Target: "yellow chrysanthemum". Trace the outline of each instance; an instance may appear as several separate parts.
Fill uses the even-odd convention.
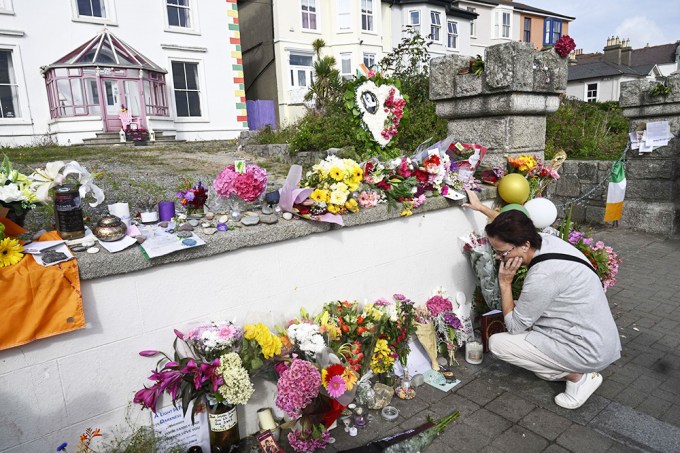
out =
[[[329,197],[330,197],[329,191],[321,189],[316,189],[311,193],[310,198],[318,202],[322,202],[326,203],[329,201]]]
[[[358,203],[355,198],[351,198],[346,201],[345,206],[349,211],[355,213],[359,211],[359,208]]]
[[[246,324],[244,327],[244,337],[246,340],[255,339],[260,346],[265,360],[281,353],[282,345],[281,339],[277,336],[271,333],[267,327],[262,323],[256,324]]]
[[[392,369],[395,360],[385,339],[379,339],[376,343],[370,365],[373,372],[377,374],[386,372]]]
[[[327,207],[328,211],[334,214],[340,213],[342,209],[342,206],[334,204],[328,204]]]
[[[19,262],[23,257],[23,247],[16,239],[8,238],[4,238],[0,243],[0,267],[3,267],[13,265]]]
[[[342,181],[344,178],[344,173],[343,169],[337,166],[333,166],[330,170],[329,172],[329,176],[336,181]]]

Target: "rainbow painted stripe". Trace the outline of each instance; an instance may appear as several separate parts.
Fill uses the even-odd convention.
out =
[[[240,29],[238,15],[237,0],[225,0],[228,6],[228,24],[230,44],[235,46],[231,53],[232,63],[232,68],[234,72],[234,76],[233,81],[236,88],[234,92],[235,97],[240,101],[236,103],[237,115],[237,122],[240,122],[243,127],[247,128],[248,126],[243,68],[240,35]]]

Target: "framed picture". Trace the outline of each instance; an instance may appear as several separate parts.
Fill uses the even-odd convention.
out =
[[[267,430],[257,436],[258,443],[260,448],[263,453],[284,453],[284,451],[276,442],[271,432]]]

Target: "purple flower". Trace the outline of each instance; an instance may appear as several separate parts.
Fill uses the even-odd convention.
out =
[[[443,316],[444,322],[451,327],[455,329],[461,329],[463,326],[461,322],[458,317],[454,314],[450,312],[446,312]]]
[[[146,350],[139,352],[139,355],[145,357],[151,357],[160,353],[160,351],[152,350]]]
[[[162,392],[158,383],[150,388],[144,388],[140,390],[136,393],[134,397],[133,402],[137,404],[141,404],[145,408],[150,408],[155,414],[157,400],[159,396]]]
[[[179,331],[176,329],[174,329],[174,332],[176,336],[180,339],[184,339],[184,335]]]
[[[216,229],[219,231],[226,232],[228,228],[227,229],[227,224],[222,222],[219,222],[218,224],[217,222]]]
[[[184,198],[189,202],[191,202],[194,200],[195,196],[195,194],[191,191],[187,191],[185,194]]]

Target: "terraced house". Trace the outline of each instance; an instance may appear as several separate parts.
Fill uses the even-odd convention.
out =
[[[318,38],[323,39],[326,45],[320,54],[334,56],[341,74],[347,78],[353,76],[361,64],[371,69],[401,41],[407,27],[416,30],[431,42],[429,49],[432,57],[455,53],[466,55],[483,54],[487,46],[512,40],[532,42],[537,48],[553,44],[560,36],[568,32],[568,22],[574,18],[507,0],[469,0],[463,1],[441,0],[238,0],[241,25],[246,96],[249,100],[269,103],[271,123],[291,124],[305,112],[304,96],[312,82],[315,53],[311,43]],[[251,128],[259,128],[263,123],[251,122]]]
[[[0,0],[0,145],[7,146],[35,144],[53,141],[64,145],[91,142],[118,141],[121,127],[147,128],[155,139],[205,140],[234,138],[247,126],[236,0],[209,1],[187,0]]]

